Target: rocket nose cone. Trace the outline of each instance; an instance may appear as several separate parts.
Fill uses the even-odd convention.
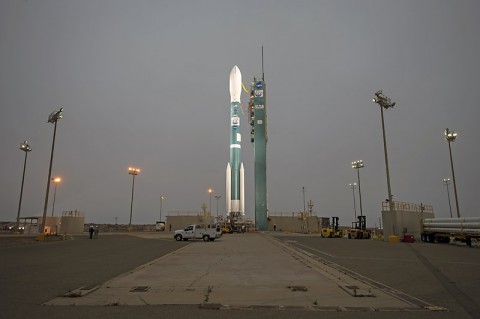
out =
[[[242,80],[241,77],[241,73],[237,65],[235,65],[232,69],[230,73],[229,82],[230,90],[231,102],[238,101],[240,101],[241,89],[241,84]]]
[[[230,73],[230,76],[237,74],[240,74],[241,75],[240,71],[237,65],[235,65],[232,69]]]

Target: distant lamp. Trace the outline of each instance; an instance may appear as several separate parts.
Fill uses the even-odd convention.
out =
[[[445,138],[448,142],[452,142],[456,139],[458,134],[456,132],[452,131],[451,131],[447,128],[444,133],[445,137]]]
[[[209,197],[209,210],[211,214],[211,204],[213,189],[209,188],[211,189],[208,189]]]
[[[450,178],[445,178],[441,180],[446,187],[447,189],[447,194],[449,207],[450,217],[453,218],[451,204],[450,196],[449,191]]]
[[[56,178],[52,178],[51,181],[55,184],[54,193],[54,197],[53,201],[52,212],[51,216],[54,216],[54,209],[55,205],[56,195],[57,185],[63,180],[59,177],[54,177]]]
[[[216,213],[217,218],[218,220],[218,205],[219,199],[222,197],[219,195],[218,195],[214,196],[214,197],[217,202],[217,208],[216,211],[217,209]]]

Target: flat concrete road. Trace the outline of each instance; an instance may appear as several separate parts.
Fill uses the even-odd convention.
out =
[[[97,240],[90,240],[84,235],[68,241],[8,247],[0,247],[0,318],[29,318],[33,316],[43,318],[83,318],[91,316],[110,318],[196,317],[200,318],[317,318],[324,315],[333,318],[403,318],[409,314],[417,318],[478,318],[478,294],[474,285],[479,282],[480,250],[447,245],[419,244],[391,244],[366,240],[324,239],[314,235],[286,235],[278,232],[267,235],[255,234],[241,234],[227,235],[214,242],[175,242],[168,233],[143,233],[124,235],[103,235]],[[62,297],[69,292],[85,296],[74,298]],[[53,306],[61,304],[75,304],[75,306]],[[432,311],[446,307],[450,311]],[[136,292],[135,287],[146,288]]]
[[[480,247],[469,248],[464,244],[399,243],[395,244],[370,240],[359,240],[339,238],[322,238],[316,235],[299,235],[276,232],[270,233],[276,238],[286,244],[313,255],[325,262],[331,262],[333,266],[350,270],[388,286],[393,287],[407,294],[449,310],[449,316],[453,318],[480,318]],[[434,317],[445,315],[438,313]]]

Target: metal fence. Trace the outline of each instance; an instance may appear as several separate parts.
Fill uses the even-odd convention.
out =
[[[398,211],[428,213],[433,213],[433,207],[430,205],[424,205],[423,203],[417,204],[418,203],[413,203],[401,202],[394,201],[390,202],[382,202],[382,211]]]

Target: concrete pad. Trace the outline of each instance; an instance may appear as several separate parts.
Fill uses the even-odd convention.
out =
[[[125,274],[111,280],[94,289],[88,294],[72,294],[79,297],[58,297],[45,305],[158,305],[177,304],[216,305],[215,307],[238,308],[251,307],[289,307],[335,309],[388,309],[414,309],[419,307],[397,296],[352,275],[322,262],[264,235],[257,233],[225,235],[214,242],[196,242]]]

